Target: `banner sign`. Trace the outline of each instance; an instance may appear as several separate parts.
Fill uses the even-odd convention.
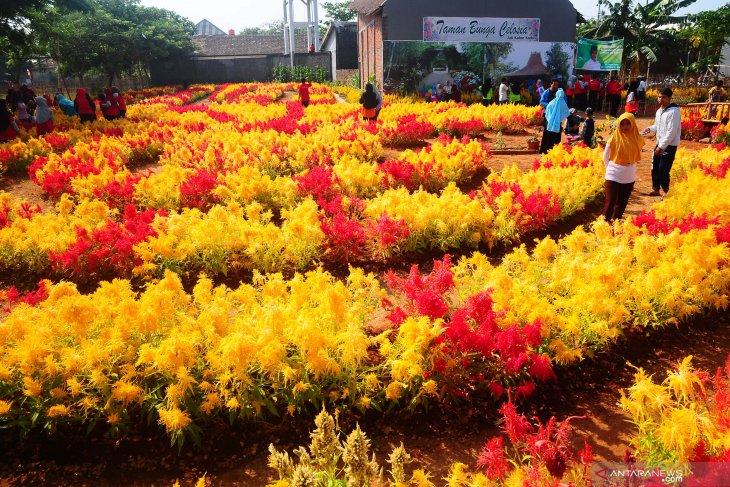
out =
[[[624,44],[624,40],[602,41],[582,38],[578,38],[576,62],[576,69],[582,70],[597,71],[619,70],[621,68],[622,56]]]
[[[423,41],[432,42],[500,42],[525,41],[539,41],[540,19],[536,18],[519,19],[515,18],[481,18],[459,17],[423,17]]]

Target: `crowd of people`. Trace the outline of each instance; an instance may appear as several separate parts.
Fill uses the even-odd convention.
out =
[[[99,94],[95,101],[84,88],[79,88],[73,101],[66,97],[61,92],[57,92],[52,99],[48,93],[38,97],[33,90],[25,84],[18,86],[9,83],[6,99],[0,99],[0,141],[12,140],[20,134],[20,127],[30,130],[35,129],[38,136],[53,132],[55,119],[52,108],[57,108],[67,116],[78,116],[82,122],[87,123],[97,119],[97,111],[107,120],[112,120],[126,117],[126,103],[119,89],[114,86],[107,88]]]

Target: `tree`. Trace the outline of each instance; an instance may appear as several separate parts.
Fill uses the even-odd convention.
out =
[[[326,16],[331,20],[327,20],[323,23],[328,26],[333,21],[339,21],[343,22],[355,20],[357,14],[349,7],[350,1],[345,1],[343,2],[324,2],[322,5],[326,12]]]
[[[624,38],[624,45],[623,60],[631,62],[635,69],[643,69],[651,62],[657,62],[656,52],[661,46],[662,39],[668,26],[685,22],[688,17],[674,15],[678,10],[693,4],[697,0],[653,0],[639,1],[635,6],[633,0],[618,0],[613,3],[605,1],[608,11],[596,24],[594,28],[587,28],[583,31],[586,36],[595,38],[608,37]]]
[[[52,8],[62,8],[68,11],[89,11],[89,5],[87,0],[3,0],[0,4],[0,49],[6,54],[8,65],[15,67],[16,75],[14,80],[19,81],[20,75],[27,60],[41,53],[33,32],[33,27],[41,22]]]
[[[265,24],[261,26],[251,27],[247,27],[239,30],[239,34],[244,35],[262,35],[279,34],[283,34],[284,30],[284,25],[283,20],[277,20]]]
[[[173,12],[157,8],[139,6],[138,0],[89,0],[92,9],[87,12],[66,12],[61,9],[52,9],[45,18],[45,22],[38,24],[36,30],[40,44],[60,65],[65,73],[82,77],[91,72],[97,71],[106,75],[111,85],[114,78],[123,74],[141,73],[148,76],[150,66],[161,60],[190,53],[193,47],[192,42],[193,24]]]
[[[567,81],[569,69],[570,70],[568,54],[564,52],[560,43],[553,43],[550,49],[546,54],[546,67],[552,76],[560,75],[563,80]]]
[[[693,66],[698,70],[700,63],[704,66],[718,64],[721,57],[722,48],[727,42],[727,36],[730,31],[730,4],[726,4],[717,10],[705,11],[690,17],[691,23],[683,28],[679,33],[680,37],[688,41],[692,49],[696,51],[697,63]],[[688,60],[691,53],[688,52]]]

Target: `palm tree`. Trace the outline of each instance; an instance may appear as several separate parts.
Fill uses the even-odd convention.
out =
[[[624,66],[630,63],[632,70],[641,70],[657,60],[656,53],[659,47],[668,27],[675,24],[681,24],[687,20],[686,16],[678,16],[674,14],[679,10],[692,4],[697,0],[646,0],[642,5],[641,0],[635,5],[633,0],[618,0],[614,2],[603,0],[602,5],[606,7],[606,12],[595,23],[583,31],[584,35],[596,38],[614,37],[624,39],[624,49],[623,54]]]

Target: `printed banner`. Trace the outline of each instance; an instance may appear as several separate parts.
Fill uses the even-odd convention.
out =
[[[618,70],[621,68],[622,56],[624,44],[624,40],[606,41],[601,41],[582,38],[578,38],[576,62],[576,69],[592,71],[601,71]]]
[[[384,52],[384,89],[386,93],[401,92],[425,94],[439,84],[459,84],[465,93],[476,88],[489,78],[496,90],[503,76],[518,84],[525,82],[529,85],[540,79],[547,85],[554,77],[566,82],[574,64],[575,43],[524,42],[485,43],[481,42],[449,43],[439,43],[420,41],[383,41]]]
[[[519,41],[539,41],[540,19],[536,18],[519,19],[515,18],[481,18],[459,17],[423,17],[423,41],[432,42],[496,42]]]

